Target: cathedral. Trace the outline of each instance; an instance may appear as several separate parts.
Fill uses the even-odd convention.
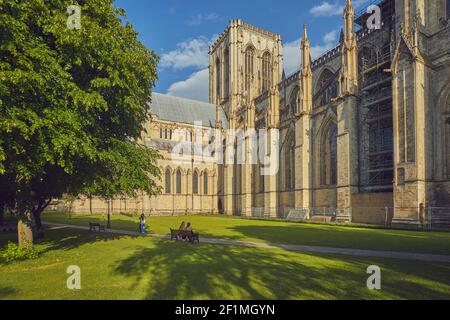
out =
[[[147,125],[143,143],[161,151],[164,158],[160,160],[162,195],[152,198],[144,195],[137,199],[115,199],[107,203],[116,212],[143,211],[149,214],[179,214],[200,213],[248,216],[286,217],[295,212],[309,217],[330,215],[349,221],[364,223],[408,225],[418,224],[430,207],[450,211],[450,0],[382,0],[371,1],[381,9],[381,20],[375,29],[368,24],[371,13],[355,11],[351,1],[347,0],[343,14],[343,25],[338,46],[312,60],[307,26],[305,26],[298,54],[301,58],[300,70],[291,75],[285,75],[283,68],[282,40],[280,35],[252,26],[238,19],[232,20],[209,50],[209,104],[160,94],[153,94],[151,108],[153,119]],[[237,163],[189,160],[174,164],[171,155],[179,140],[201,145],[208,144],[207,134],[198,140],[194,130],[207,131],[211,129],[222,131],[233,130],[277,130],[279,137],[277,148],[279,165],[276,174],[261,175],[261,165],[248,161]],[[75,203],[75,212],[104,208],[105,202],[82,199]],[[244,157],[248,157],[254,140],[244,139]],[[224,140],[224,145],[232,145],[236,142]]]

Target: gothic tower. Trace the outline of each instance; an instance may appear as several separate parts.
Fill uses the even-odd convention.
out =
[[[279,111],[279,98],[278,85],[281,80],[282,70],[282,45],[280,36],[263,30],[247,24],[239,20],[231,20],[227,28],[210,48],[209,84],[210,94],[210,102],[216,104],[218,112],[225,115],[226,123],[221,124],[223,129],[233,129],[227,131],[227,148],[229,152],[225,160],[230,160],[223,165],[223,186],[218,186],[222,192],[223,210],[224,214],[241,214],[252,215],[253,192],[252,188],[253,172],[253,140],[248,137],[248,133],[255,129],[255,98],[265,94],[269,95],[271,103],[267,111],[267,126],[271,128],[277,127]],[[267,192],[269,193],[266,209],[276,212],[276,190],[274,186],[276,179],[268,176]]]

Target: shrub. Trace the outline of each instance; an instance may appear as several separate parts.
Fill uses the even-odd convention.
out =
[[[2,255],[3,259],[7,261],[8,262],[19,260],[27,260],[34,259],[38,258],[38,252],[30,245],[25,246],[21,248],[16,244],[12,242],[8,242],[8,244]]]

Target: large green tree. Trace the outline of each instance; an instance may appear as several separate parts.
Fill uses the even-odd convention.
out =
[[[40,215],[51,199],[66,194],[85,194],[109,197],[120,194],[134,196],[138,191],[153,195],[159,192],[155,179],[160,174],[156,164],[157,152],[140,144],[139,140],[144,129],[144,123],[149,120],[148,104],[151,98],[151,90],[157,78],[156,69],[158,57],[139,42],[137,33],[127,21],[123,10],[115,7],[112,0],[78,0],[78,5],[81,10],[80,28],[69,28],[73,12],[68,12],[69,6],[74,5],[74,0],[0,0],[0,181],[5,181],[19,213],[19,244],[24,239],[30,241],[30,226],[32,217],[40,229]]]

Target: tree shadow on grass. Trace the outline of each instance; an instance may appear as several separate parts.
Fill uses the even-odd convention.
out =
[[[396,251],[419,252],[427,253],[446,254],[450,254],[450,237],[446,234],[432,234],[430,238],[426,239],[417,236],[417,232],[412,232],[411,235],[386,230],[386,233],[382,233],[378,230],[366,229],[368,230],[360,230],[336,228],[331,227],[327,229],[301,228],[294,226],[260,226],[249,225],[245,226],[236,226],[231,229],[235,232],[238,232],[244,236],[250,238],[258,239],[262,241],[277,244],[290,244],[320,246],[333,247]]]
[[[179,243],[175,244],[161,240],[152,248],[139,249],[130,257],[119,262],[114,269],[114,273],[134,279],[130,289],[134,289],[138,286],[146,286],[146,299],[277,299],[281,300],[292,299],[362,299],[385,298],[374,294],[366,288],[367,267],[374,263],[369,260],[344,257],[328,257],[308,254],[308,255],[279,250],[268,250],[233,246],[207,245],[192,246]],[[386,274],[386,282],[383,289],[390,293],[388,298],[409,299],[418,297],[418,291],[424,299],[443,298],[442,290],[435,289],[420,282],[410,282],[397,278],[398,272],[387,264],[381,266]],[[450,270],[446,269],[438,271],[444,274]]]
[[[91,232],[82,230],[78,230],[62,227],[63,228],[50,229],[46,231],[46,237],[39,242],[45,248],[40,251],[43,253],[50,251],[57,250],[70,250],[79,248],[79,247],[88,243],[92,243],[107,242],[117,240],[124,238],[137,238],[137,236],[121,235],[109,233],[105,233]]]
[[[88,216],[73,215],[70,219],[68,215],[57,214],[47,213],[43,215],[43,220],[52,223],[72,224],[79,226],[87,226],[91,223],[99,223],[105,225],[107,224],[107,215],[86,215]],[[113,229],[138,231],[138,224],[139,220],[136,216],[135,220],[131,220],[126,216],[116,214],[112,216],[111,225]]]
[[[0,287],[0,300],[4,299],[13,294],[17,292],[18,291],[14,288],[8,287]]]

